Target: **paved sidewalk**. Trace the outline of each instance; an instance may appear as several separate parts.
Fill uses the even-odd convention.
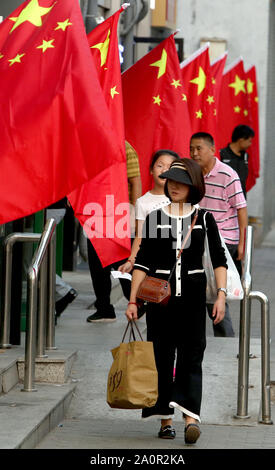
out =
[[[123,298],[116,303],[117,322],[105,324],[88,324],[85,319],[92,312],[86,308],[94,301],[89,272],[86,265],[81,265],[77,272],[64,272],[64,279],[79,291],[79,295],[61,316],[56,329],[56,345],[61,348],[78,350],[78,357],[73,366],[71,377],[73,381],[77,381],[77,388],[65,419],[39,443],[36,449],[204,449],[275,449],[275,426],[259,424],[258,419],[260,408],[261,387],[260,342],[260,304],[253,300],[251,328],[251,351],[256,358],[250,360],[249,412],[252,418],[239,420],[234,418],[237,406],[238,344],[239,320],[239,306],[236,302],[231,303],[231,313],[237,338],[214,338],[210,320],[207,321],[207,333],[208,341],[203,368],[204,372],[204,384],[202,410],[202,434],[196,446],[184,446],[184,425],[180,415],[176,415],[175,423],[177,438],[173,441],[164,441],[157,438],[159,422],[140,420],[140,410],[113,410],[106,404],[106,383],[108,371],[112,360],[110,350],[119,344],[126,324],[125,313],[126,302]],[[275,247],[268,245],[255,250],[253,264],[253,290],[263,291],[270,299],[271,353],[271,379],[275,382],[275,348],[273,340],[275,333]],[[145,318],[140,319],[141,331],[146,335]],[[275,397],[273,394],[272,409],[272,419],[275,420]]]

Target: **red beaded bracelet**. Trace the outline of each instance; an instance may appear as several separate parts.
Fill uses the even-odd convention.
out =
[[[126,260],[130,262],[132,267],[134,266],[134,262],[130,259]]]
[[[128,302],[128,305],[132,304],[137,306],[137,303],[133,302]]]

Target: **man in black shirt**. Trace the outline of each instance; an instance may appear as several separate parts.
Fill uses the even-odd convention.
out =
[[[248,174],[248,155],[246,151],[250,146],[253,138],[255,134],[252,128],[246,125],[239,125],[234,128],[232,135],[232,142],[228,144],[228,146],[220,150],[220,156],[223,163],[227,164],[236,171],[240,179],[243,191],[245,197],[246,199],[246,182]]]

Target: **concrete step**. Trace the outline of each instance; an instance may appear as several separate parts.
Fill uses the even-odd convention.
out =
[[[13,349],[0,349],[0,394],[7,393],[18,383],[19,379],[17,365],[18,349],[17,348]]]
[[[36,383],[37,392],[22,392],[22,385],[18,384],[6,394],[0,395],[0,449],[34,449],[41,440],[41,439],[61,422],[67,412],[76,384],[77,383],[55,384],[48,384]]]
[[[37,357],[35,363],[35,378],[36,382],[59,383],[59,384],[66,383],[69,377],[73,363],[76,357],[77,353],[76,351],[71,352],[69,351],[57,349],[58,350],[46,350],[46,357]],[[24,379],[24,373],[25,361],[24,357],[19,357],[17,361],[18,367],[18,371],[19,379],[22,383]]]
[[[76,351],[57,350],[46,351],[48,357],[36,359],[35,378],[35,385],[36,391],[28,392],[23,391],[24,369],[24,348],[20,346],[15,346],[9,349],[0,350],[0,449],[34,448],[47,433],[57,426],[65,418],[77,381],[70,378],[72,366],[77,354]]]

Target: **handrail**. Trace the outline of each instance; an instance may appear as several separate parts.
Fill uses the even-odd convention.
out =
[[[49,244],[54,234],[56,225],[56,220],[52,218],[47,220],[46,224],[39,243],[33,258],[32,263],[28,271],[27,307],[28,312],[27,321],[25,347],[25,363],[24,386],[22,391],[36,391],[34,386],[35,370],[36,340],[37,314],[37,298],[38,276],[41,265],[44,259]]]
[[[47,324],[46,337],[46,350],[52,350],[56,349],[55,344],[55,315],[54,317],[55,309],[55,304],[56,282],[56,232],[54,231],[52,236],[48,250],[49,251],[48,256],[48,271],[50,274],[48,281],[49,285],[48,286],[48,306],[49,312]]]
[[[20,233],[16,232],[7,236],[4,241],[5,265],[5,277],[4,296],[4,300],[3,313],[0,324],[0,347],[4,349],[11,347],[10,343],[10,322],[11,300],[11,291],[12,271],[12,267],[13,245],[17,242],[39,242],[42,234],[36,233]]]
[[[251,303],[252,299],[258,299],[261,303],[261,364],[262,418],[261,422],[264,424],[273,424],[271,417],[270,375],[270,328],[269,301],[266,295],[260,292],[252,292],[252,279],[251,272],[253,244],[253,227],[248,225],[246,233],[245,260],[244,267],[244,272],[242,278],[242,283],[244,292],[244,296],[241,302],[239,340],[238,386],[237,413],[234,418],[249,418],[248,411],[249,366],[250,332],[251,334]]]

